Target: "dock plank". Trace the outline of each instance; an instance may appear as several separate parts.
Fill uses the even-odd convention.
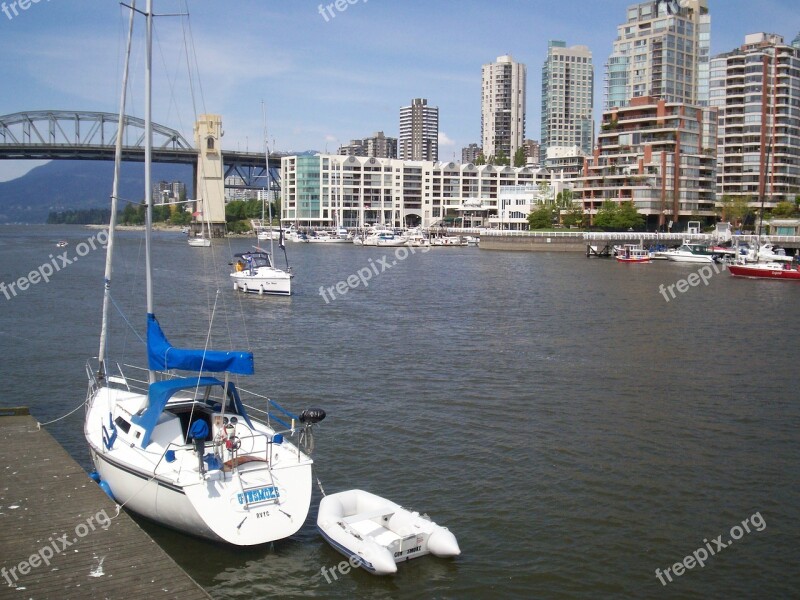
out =
[[[185,572],[123,511],[118,515],[114,504],[46,430],[37,430],[36,420],[23,409],[0,409],[0,570],[0,598],[70,599],[158,598],[209,599],[209,595]]]

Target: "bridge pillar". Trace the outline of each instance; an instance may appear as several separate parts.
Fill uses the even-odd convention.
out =
[[[222,159],[221,138],[223,134],[221,116],[213,114],[200,115],[194,127],[195,144],[198,149],[198,159],[196,171],[195,192],[198,200],[195,211],[203,214],[197,218],[211,224],[212,235],[217,238],[225,233],[224,170]],[[196,224],[198,231],[200,223]]]

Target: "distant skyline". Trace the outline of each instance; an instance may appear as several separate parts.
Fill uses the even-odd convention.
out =
[[[481,67],[508,53],[527,66],[527,138],[540,139],[541,71],[549,40],[562,40],[571,45],[587,45],[592,52],[595,68],[594,121],[602,115],[604,65],[611,52],[617,26],[625,20],[629,0],[516,0],[440,2],[369,0],[350,0],[341,12],[331,2],[243,0],[224,4],[189,2],[191,30],[200,76],[194,80],[194,107],[188,82],[182,17],[157,18],[154,54],[154,121],[179,130],[190,140],[195,113],[220,113],[223,118],[223,149],[263,150],[262,100],[266,106],[268,136],[272,149],[283,151],[320,150],[335,153],[340,144],[381,131],[395,138],[399,133],[398,110],[418,96],[439,107],[439,160],[460,160],[462,146],[480,142],[481,113]],[[116,112],[128,10],[114,2],[45,0],[0,12],[0,114],[49,109]],[[712,56],[741,46],[746,34],[762,31],[782,35],[788,43],[800,32],[800,13],[794,0],[710,0]],[[137,37],[130,113],[141,116],[142,42]],[[0,161],[0,181],[16,177],[40,162]],[[156,13],[184,12],[186,3],[178,0],[155,0]],[[137,31],[143,31],[143,19],[137,20]]]

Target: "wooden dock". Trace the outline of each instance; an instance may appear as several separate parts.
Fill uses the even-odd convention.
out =
[[[99,598],[108,599],[155,598],[209,599],[209,595],[187,574],[123,511],[117,516],[116,505],[54,439],[47,431],[37,429],[37,421],[24,409],[0,409],[0,599]]]

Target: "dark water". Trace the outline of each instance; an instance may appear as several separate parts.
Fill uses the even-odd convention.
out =
[[[360,487],[429,514],[457,534],[463,556],[451,561],[426,557],[403,565],[395,577],[378,578],[357,570],[328,583],[320,571],[343,560],[315,533],[315,506],[306,524],[294,538],[251,551],[220,547],[142,523],[169,553],[216,598],[316,596],[330,598],[620,598],[797,597],[800,481],[797,341],[800,333],[800,284],[735,280],[724,271],[666,303],[658,286],[673,284],[699,268],[674,264],[622,265],[577,254],[494,253],[473,248],[443,248],[397,260],[392,250],[290,243],[289,257],[296,274],[292,298],[237,297],[225,281],[230,251],[247,249],[249,241],[218,242],[214,250],[189,248],[178,233],[156,235],[157,312],[168,335],[178,344],[203,343],[215,299],[214,340],[254,350],[259,372],[244,386],[264,392],[294,410],[320,405],[330,414],[317,433],[316,472],[326,492]],[[82,402],[85,391],[84,361],[97,353],[103,253],[97,250],[10,300],[0,296],[3,390],[0,405],[27,404],[41,422],[61,416]],[[70,239],[69,255],[94,232],[81,227],[0,227],[0,280],[8,283],[49,260],[57,239]],[[120,235],[120,262],[114,277],[114,298],[142,334],[141,234],[126,232]],[[758,512],[741,538],[664,586],[654,576],[718,537],[730,541],[732,528]],[[318,292],[385,257],[391,268],[326,305]],[[47,427],[83,465],[88,465],[79,413]],[[116,324],[111,340],[116,355],[141,364],[142,346],[133,333]]]

